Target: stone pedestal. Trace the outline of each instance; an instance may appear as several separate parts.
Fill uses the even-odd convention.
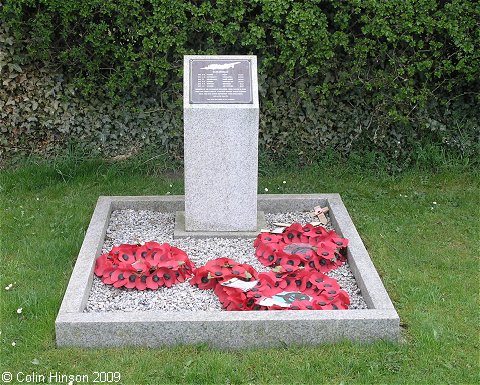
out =
[[[190,232],[202,231],[253,232],[258,231],[257,218],[258,133],[259,111],[257,65],[255,56],[184,56],[184,155],[185,177],[185,231]],[[232,69],[238,64],[247,65],[246,60],[250,66],[251,79],[247,79],[240,85],[249,87],[248,93],[234,92],[238,87],[238,76]],[[200,65],[202,74],[192,73],[192,63],[196,60],[205,60],[205,64]],[[222,77],[215,85],[211,79],[217,75]],[[197,89],[202,86],[206,88],[202,95]],[[208,99],[210,94],[216,99]]]

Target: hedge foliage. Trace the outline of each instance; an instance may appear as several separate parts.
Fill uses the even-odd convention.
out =
[[[12,127],[10,118],[3,117],[9,135],[15,128],[17,140],[29,142],[33,131],[49,130],[49,140],[62,143],[69,137],[81,137],[85,147],[98,148],[99,139],[105,149],[118,151],[118,130],[127,119],[124,138],[142,143],[142,139],[163,144],[169,152],[181,153],[181,73],[184,54],[254,54],[258,56],[261,99],[261,147],[269,153],[284,153],[292,150],[309,156],[327,147],[343,152],[354,150],[377,149],[393,159],[407,159],[414,148],[429,143],[465,155],[474,155],[479,147],[480,3],[468,0],[305,0],[204,1],[158,0],[42,0],[7,0],[0,12],[9,29],[5,39],[13,36],[11,61],[19,61],[24,64],[42,61],[59,68],[63,102],[77,105],[63,114],[54,113],[58,122],[47,125],[33,113],[29,114],[17,109],[18,121]],[[2,78],[21,71],[7,63],[4,56]],[[2,98],[15,100],[19,93],[11,88],[2,93]],[[24,127],[30,117],[38,120],[30,122],[30,131]],[[78,114],[88,116],[82,124]],[[127,102],[130,107],[119,110]]]
[[[158,100],[153,97],[135,99],[135,105],[123,106],[96,97],[86,98],[79,94],[73,84],[68,82],[58,68],[46,63],[30,63],[25,58],[23,47],[18,47],[9,33],[0,27],[0,65],[3,86],[0,90],[0,155],[11,156],[15,154],[61,154],[72,150],[97,156],[105,155],[122,157],[137,154],[141,143],[144,147],[155,143],[161,153],[170,154],[178,153],[182,134],[181,128],[182,124],[178,103],[172,100],[166,100],[167,94],[160,95]]]

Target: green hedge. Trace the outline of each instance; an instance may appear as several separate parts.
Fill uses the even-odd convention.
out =
[[[353,150],[379,150],[392,159],[406,159],[417,146],[432,144],[463,155],[474,155],[478,148],[479,134],[480,4],[469,0],[436,1],[432,0],[332,0],[282,1],[268,0],[240,1],[120,0],[114,1],[92,0],[7,0],[0,12],[17,41],[23,41],[26,52],[24,61],[41,60],[58,65],[66,78],[65,83],[83,93],[85,104],[93,97],[114,107],[129,101],[134,110],[126,113],[136,120],[135,111],[163,108],[168,117],[162,133],[152,137],[152,141],[167,144],[167,151],[179,152],[181,148],[181,74],[184,54],[256,54],[259,59],[259,74],[261,94],[261,147],[269,153],[297,152],[309,156],[328,147],[347,153]],[[84,139],[95,146],[100,128]],[[145,95],[153,98],[158,107],[142,105]]]

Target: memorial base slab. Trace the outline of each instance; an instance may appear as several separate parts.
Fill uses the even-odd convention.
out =
[[[88,313],[84,312],[92,284],[95,259],[100,255],[110,217],[112,211],[125,209],[173,212],[184,211],[184,196],[116,197],[100,197],[90,223],[55,323],[57,346],[94,347],[109,347],[136,346],[153,347],[204,343],[217,348],[280,347],[287,345],[315,345],[345,340],[368,342],[379,340],[398,340],[400,336],[400,320],[375,268],[338,194],[309,194],[305,195],[258,195],[258,208],[265,213],[273,213],[293,211],[309,211],[316,205],[329,206],[329,215],[336,232],[349,239],[347,260],[369,309],[353,310],[311,311],[224,311],[220,312],[198,311],[160,311],[108,312]]]
[[[255,238],[261,230],[266,227],[266,223],[265,216],[263,211],[257,211],[257,227],[256,231],[249,232],[247,231],[187,231],[185,228],[185,211],[176,211],[175,216],[174,239],[191,237],[189,238],[215,238],[213,237],[221,238]],[[233,221],[236,218],[232,218]]]

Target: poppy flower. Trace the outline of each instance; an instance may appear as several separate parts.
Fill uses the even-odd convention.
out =
[[[159,247],[159,245],[157,242],[145,242],[143,246],[149,251],[153,251],[152,250]],[[164,244],[160,246],[161,248],[163,245],[167,245],[169,244]]]
[[[115,270],[111,270],[107,275],[104,274],[102,278],[102,282],[105,284],[109,284],[112,285],[114,281],[112,280],[112,276]]]
[[[279,275],[279,277],[276,276],[276,274],[270,271],[271,272],[265,272],[259,273],[257,277],[258,281],[257,286],[267,285],[274,286],[277,281],[277,280],[281,279],[282,275]]]
[[[314,302],[310,301],[296,301],[291,304],[291,306],[286,310],[320,310],[320,306]]]
[[[190,285],[194,286],[195,285],[200,289],[205,290],[212,289],[217,285],[217,281],[208,271],[204,265],[202,267],[195,269],[193,273],[193,277],[190,281]]]
[[[271,243],[278,243],[278,240],[282,238],[282,236],[277,234],[265,233],[260,233],[259,235],[254,242],[254,247],[257,247],[258,243],[268,244]]]
[[[341,309],[347,309],[351,302],[347,292],[343,290],[341,290],[338,294],[335,300],[336,303],[340,310]]]
[[[114,271],[110,277],[111,277],[111,283],[112,281],[114,287],[118,288],[123,286],[128,282],[128,278],[126,274],[124,274],[124,272],[120,270],[115,270],[117,271]]]
[[[308,281],[312,283],[318,290],[320,292],[322,292],[326,290],[335,290],[339,291],[340,290],[340,286],[337,281],[333,278],[327,276],[319,272],[312,272],[308,278]]]
[[[170,269],[161,268],[157,270],[157,273],[161,275],[163,279],[164,283],[165,286],[170,287],[174,284],[176,280],[176,277],[173,270],[172,272],[172,269]]]
[[[139,273],[148,272],[150,269],[150,264],[146,261],[145,260],[140,258],[141,259],[138,259],[133,263],[131,265],[132,268]]]
[[[154,272],[154,273],[148,276],[146,280],[146,287],[152,290],[155,290],[164,285],[164,282],[162,277],[156,272]]]
[[[302,292],[306,294],[308,280],[306,278],[305,274],[301,274],[303,273],[303,271],[298,274],[294,273],[287,276],[290,280],[290,285],[289,289],[296,290]]]
[[[305,263],[303,259],[298,255],[292,254],[293,255],[284,254],[282,255],[280,259],[279,265],[283,267],[284,268],[286,272],[290,272],[290,273],[304,266]]]
[[[147,246],[148,252],[145,259],[153,266],[158,266],[159,261],[164,261],[169,259],[170,247],[168,243],[160,245],[154,242],[149,242],[148,248]]]
[[[123,245],[118,246],[117,250],[112,249],[112,253],[119,262],[126,263],[132,263],[136,261],[135,255],[136,245],[125,244],[121,244]]]
[[[310,236],[318,238],[324,237],[328,235],[328,231],[323,227],[321,226],[317,226],[313,227],[312,225],[313,228],[311,233],[309,233]]]
[[[217,285],[214,289],[215,294],[217,295],[223,307],[227,310],[234,310],[239,311],[244,310],[248,310],[247,303],[247,298],[243,291],[239,289],[232,288],[220,285]]]
[[[112,268],[113,264],[112,257],[108,254],[103,254],[96,259],[94,273],[98,276],[103,276],[105,271],[109,270]]]
[[[331,295],[322,293],[318,295],[315,299],[316,303],[319,305],[321,310],[344,310],[348,309],[349,302],[350,303],[347,292],[342,291],[335,295]]]
[[[316,227],[309,223],[308,225],[303,226],[303,235],[306,237],[313,237],[318,235],[317,233],[316,235],[316,230],[323,229],[320,227]]]
[[[295,242],[299,240],[303,232],[303,229],[300,223],[295,223],[285,229],[282,239],[284,243],[289,244]],[[263,234],[267,234],[269,233],[265,233]]]
[[[331,260],[323,258],[318,258],[314,260],[314,266],[316,270],[323,273],[327,273],[332,270],[342,265],[343,261],[338,258],[331,259]]]
[[[146,258],[150,251],[148,247],[144,245],[137,247],[136,250],[134,252],[136,260],[146,260]]]
[[[179,266],[178,270],[176,271],[177,279],[179,282],[183,282],[187,279],[188,275],[188,271],[183,267]],[[178,276],[177,274],[178,272]]]
[[[317,249],[316,252],[318,256],[322,259],[332,260],[336,258],[336,249],[334,246],[333,248],[331,244],[322,242],[317,245]]]
[[[108,265],[107,265],[103,271],[103,274],[100,276],[103,278],[108,278],[112,272],[116,270],[118,266],[117,264],[112,263]]]
[[[237,278],[246,281],[255,280],[257,275],[256,270],[251,266],[247,264],[239,264],[233,260],[226,258],[216,258],[218,259],[208,261],[205,265],[194,270],[194,276],[190,281],[190,285],[197,285],[198,288],[203,289],[211,289],[216,287],[219,282],[227,281],[233,278]]]
[[[274,248],[272,248],[270,244],[266,244],[260,243],[256,249],[255,254],[260,262],[264,265],[267,266],[271,266],[276,264],[279,257]]]
[[[242,280],[247,281],[255,280],[257,276],[256,270],[251,266],[247,264],[237,264],[239,265],[232,266],[232,268],[227,271],[224,271],[223,277],[222,277],[225,281],[229,280],[233,278],[237,278]]]
[[[147,287],[146,281],[148,277],[144,275],[133,275],[133,279],[131,274],[129,278],[129,283],[124,287],[130,288],[134,288],[142,291],[146,289]]]
[[[182,250],[174,246],[171,246],[170,249],[171,258],[177,260],[188,260],[188,257],[186,253]]]
[[[130,272],[128,273],[124,272],[124,276],[126,273],[126,276],[128,280],[124,285],[126,288],[131,289],[135,288],[136,284],[136,281],[138,277],[138,274],[134,272]]]
[[[334,246],[334,247],[338,249],[347,247],[348,245],[348,239],[343,238],[338,236],[334,231],[330,231],[328,235],[328,241],[330,241]]]

